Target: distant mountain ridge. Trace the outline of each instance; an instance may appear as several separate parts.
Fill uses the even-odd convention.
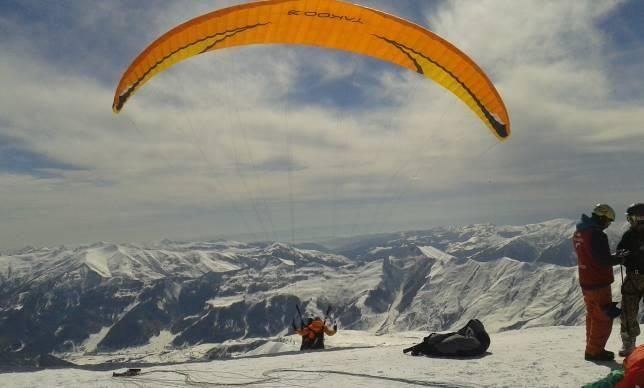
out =
[[[72,248],[28,248],[0,257],[0,353],[4,358],[51,353],[70,354],[109,352],[147,344],[153,339],[165,335],[169,347],[193,346],[197,344],[270,337],[286,334],[296,313],[295,304],[312,313],[321,314],[330,304],[342,328],[383,332],[394,330],[447,330],[463,324],[470,318],[479,318],[493,331],[535,326],[582,324],[583,320],[583,303],[577,283],[577,273],[570,239],[575,221],[559,219],[525,226],[475,225],[396,233],[343,240],[344,244],[324,251],[307,249],[318,245],[302,245],[298,248],[281,243],[243,243],[230,241],[184,242],[163,241],[147,246],[101,242]],[[611,240],[616,242],[618,230],[611,232]]]

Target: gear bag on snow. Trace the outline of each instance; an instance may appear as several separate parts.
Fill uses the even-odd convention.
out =
[[[428,336],[423,338],[423,342],[403,350],[404,354],[410,352],[413,356],[420,355],[446,357],[470,357],[484,354],[490,345],[490,339],[482,323],[476,319],[472,319],[462,328],[455,332],[445,333],[432,333]]]
[[[131,377],[140,375],[142,369],[138,368],[129,368],[127,371],[123,372],[113,372],[113,377]]]

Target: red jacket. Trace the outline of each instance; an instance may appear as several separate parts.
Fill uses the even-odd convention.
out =
[[[579,278],[580,284],[583,289],[596,289],[610,286],[614,280],[612,266],[620,263],[620,261],[611,255],[607,237],[602,228],[595,220],[582,214],[582,222],[579,223],[573,237],[574,248],[578,258]]]
[[[644,387],[644,345],[639,345],[624,361],[624,372],[625,370],[624,378],[617,384],[616,388],[627,388]]]
[[[324,322],[321,319],[317,318],[308,325],[296,331],[302,337],[302,341],[301,350],[308,349],[324,349],[324,333],[332,337],[336,332],[336,331],[326,326]]]

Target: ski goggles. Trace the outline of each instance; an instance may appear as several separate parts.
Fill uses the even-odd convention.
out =
[[[629,223],[639,223],[644,222],[644,216],[634,215],[630,215],[626,217],[626,218]]]

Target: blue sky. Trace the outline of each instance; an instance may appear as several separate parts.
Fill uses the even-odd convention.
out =
[[[631,202],[644,201],[641,173],[644,162],[644,22],[644,4],[639,1],[517,1],[509,0],[456,1],[372,0],[358,3],[390,12],[432,29],[470,55],[491,77],[507,104],[514,130],[511,140],[498,145],[474,115],[450,94],[410,72],[376,60],[314,48],[258,47],[228,50],[188,60],[154,79],[132,99],[121,116],[111,113],[111,96],[121,74],[140,50],[166,30],[197,15],[242,1],[4,1],[0,2],[0,107],[0,248],[98,241],[143,241],[167,238],[185,239],[243,235],[249,238],[294,240],[478,222],[527,223],[558,217],[574,218],[600,200],[614,205],[619,212]]]

